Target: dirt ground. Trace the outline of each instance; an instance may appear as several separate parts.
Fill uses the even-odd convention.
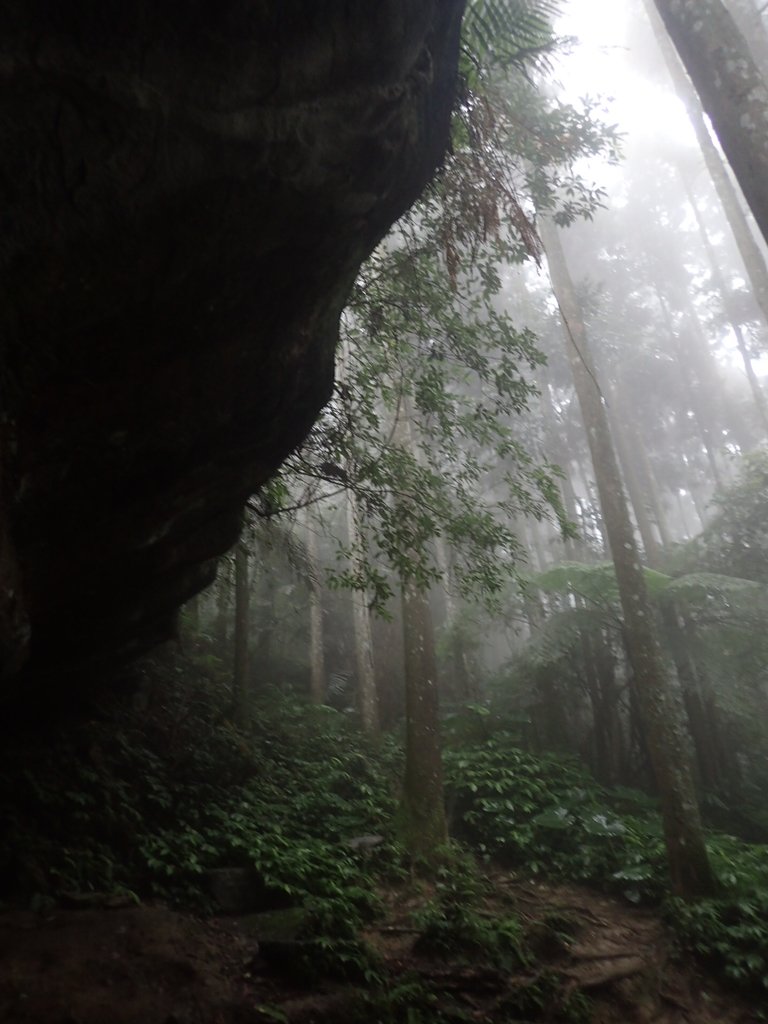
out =
[[[49,913],[11,912],[0,914],[0,1021],[9,1024],[264,1024],[283,1021],[292,1024],[324,1024],[363,1019],[375,1022],[377,1015],[360,1018],[350,1010],[361,998],[347,986],[329,984],[310,991],[291,985],[290,971],[273,976],[259,959],[256,942],[240,929],[235,919],[204,920],[158,907],[60,909]],[[561,1020],[557,1009],[571,993],[582,992],[591,999],[591,1024],[758,1024],[760,1010],[719,987],[689,960],[679,959],[661,922],[654,914],[575,887],[523,882],[499,873],[494,876],[495,894],[489,899],[488,914],[506,908],[522,916],[534,941],[541,922],[558,914],[571,925],[568,940],[551,942],[551,934],[543,931],[535,969],[506,972],[479,964],[441,961],[414,953],[416,934],[410,914],[425,897],[405,890],[383,893],[389,912],[365,936],[384,960],[393,987],[404,977],[418,977],[435,991],[434,1009],[479,1022],[525,1020],[509,1013],[510,998],[530,985],[543,970],[557,978],[558,995],[544,1019]],[[421,1024],[429,1018],[421,1013],[412,1017]]]

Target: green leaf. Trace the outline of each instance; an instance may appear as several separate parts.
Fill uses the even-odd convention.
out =
[[[566,807],[555,807],[546,810],[537,815],[533,820],[533,824],[547,829],[564,830],[569,829],[575,824],[575,820]]]

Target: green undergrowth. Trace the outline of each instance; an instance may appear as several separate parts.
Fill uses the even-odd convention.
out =
[[[227,689],[216,681],[216,661],[197,658],[147,662],[143,686],[53,737],[21,737],[7,749],[0,771],[0,874],[5,904],[44,907],[68,893],[107,893],[205,911],[213,909],[207,872],[221,867],[247,868],[256,881],[261,909],[303,907],[300,941],[307,982],[328,974],[376,986],[382,968],[358,934],[381,913],[380,891],[410,878],[410,867],[393,833],[402,751],[395,739],[369,745],[345,714],[275,694],[262,696],[254,710],[254,727],[246,734],[234,728],[227,717]],[[637,791],[602,788],[574,762],[522,752],[511,732],[448,728],[445,755],[447,801],[453,832],[465,852],[452,845],[435,880],[434,893],[414,918],[419,947],[430,954],[523,969],[531,965],[531,946],[516,915],[483,910],[487,884],[473,865],[490,861],[524,877],[537,876],[588,884],[630,900],[663,906],[681,941],[731,981],[747,988],[768,986],[768,857],[765,850],[716,833],[709,836],[709,849],[722,887],[719,898],[686,905],[668,898],[662,834],[655,801]],[[381,836],[376,846],[348,844],[357,836]]]
[[[514,735],[499,731],[483,739],[447,749],[445,757],[448,792],[453,809],[453,829],[480,857],[505,864],[524,874],[565,879],[598,887],[635,903],[660,905],[682,946],[693,951],[729,981],[748,989],[768,990],[768,848],[711,831],[706,843],[720,890],[717,897],[689,904],[669,896],[662,827],[655,801],[643,793],[621,787],[610,789],[600,786],[574,761],[531,755],[514,746]]]
[[[479,957],[483,962],[508,970],[531,965],[532,957],[520,918],[514,913],[503,914],[486,912],[483,907],[483,898],[492,894],[492,887],[488,879],[479,873],[475,861],[454,847],[435,877],[435,896],[412,917],[420,933],[413,951],[475,962]]]

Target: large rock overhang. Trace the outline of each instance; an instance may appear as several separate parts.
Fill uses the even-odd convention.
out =
[[[463,0],[191,0],[183,5],[146,0],[6,0],[0,13],[0,180],[3,192],[0,297],[0,652],[5,696],[60,682],[63,673],[90,674],[169,635],[177,606],[212,578],[216,559],[237,539],[242,505],[303,437],[331,392],[338,319],[358,267],[393,221],[412,203],[442,158],[448,137]]]

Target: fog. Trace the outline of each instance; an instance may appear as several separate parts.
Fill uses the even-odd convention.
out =
[[[389,0],[388,4],[200,2],[190,16],[140,3],[125,13],[78,0],[32,30],[35,3],[11,3],[6,95],[9,292],[1,351],[0,647],[6,656],[4,742],[0,756],[0,1019],[12,1022],[321,1022],[536,1021],[741,1024],[765,1018],[768,959],[768,7],[762,0]]]

